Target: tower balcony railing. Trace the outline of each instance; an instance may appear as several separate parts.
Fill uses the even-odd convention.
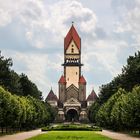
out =
[[[64,62],[66,63],[62,64],[62,66],[82,66],[84,65],[79,62]]]

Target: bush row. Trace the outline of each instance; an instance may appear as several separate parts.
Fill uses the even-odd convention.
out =
[[[121,88],[113,95],[109,98],[107,102],[106,102],[100,106],[97,102],[94,103],[90,109],[91,110],[93,110],[90,113],[90,117],[92,117],[92,121],[101,126],[109,128],[116,130],[140,130],[140,86],[137,86],[133,88],[132,92],[127,92],[123,89]],[[94,110],[92,109],[96,107],[96,109]]]
[[[58,125],[56,126],[50,126],[44,127],[43,126],[42,131],[62,131],[60,130],[67,131],[79,130],[82,131],[102,131],[102,129],[101,128],[96,126],[82,125]]]
[[[47,108],[45,103],[42,101],[38,99],[33,98],[32,96],[28,96],[24,97],[25,96],[19,96],[12,94],[4,89],[5,88],[0,87],[0,126],[3,131],[3,128],[11,128],[16,129],[14,128],[25,129],[31,129],[45,125],[51,120],[51,116],[50,113]]]

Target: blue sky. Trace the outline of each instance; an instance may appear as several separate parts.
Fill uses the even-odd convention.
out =
[[[87,81],[87,96],[91,91],[93,87],[97,94],[101,85],[110,82],[112,78],[121,72],[122,67],[126,64],[126,60],[129,55],[133,55],[136,51],[140,50],[140,0],[66,0],[19,0],[15,2],[15,0],[0,0],[0,49],[5,57],[11,57],[14,63],[12,68],[18,73],[26,73],[32,81],[35,82],[38,87],[43,93],[45,99],[52,86],[55,93],[58,94],[58,80],[63,72],[63,68],[61,65],[63,62],[63,47],[64,38],[71,26],[71,22],[74,21],[74,25],[78,32],[82,40],[82,61],[84,65],[82,69],[82,73],[85,77]]]

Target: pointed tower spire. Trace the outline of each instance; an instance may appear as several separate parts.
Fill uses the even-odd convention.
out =
[[[59,80],[58,83],[62,83],[66,84],[66,81],[64,76],[62,75]]]
[[[47,97],[46,96],[46,101],[57,101],[58,100],[56,95],[54,93],[52,89],[51,89]]]
[[[75,22],[72,22],[72,25],[64,40],[64,49],[66,50],[68,47],[71,41],[74,40],[74,41],[76,44],[76,45],[79,50],[81,49],[81,39],[78,34],[73,24]]]
[[[83,75],[82,75],[79,80],[79,83],[82,84],[86,84],[86,81]]]
[[[94,88],[87,98],[87,101],[93,101],[97,99],[98,98],[94,90]]]

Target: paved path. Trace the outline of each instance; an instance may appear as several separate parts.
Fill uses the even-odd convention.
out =
[[[46,132],[41,132],[40,128],[39,130],[34,130],[26,132],[16,133],[18,134],[8,135],[2,136],[1,135],[0,140],[25,140],[36,135],[41,134]]]
[[[29,138],[39,134],[45,133],[47,132],[41,132],[40,128],[39,130],[35,130],[26,132],[22,132],[17,134],[2,136],[1,135],[0,140],[25,140]],[[140,140],[140,138],[138,138],[132,137],[126,134],[120,133],[115,132],[107,130],[103,130],[102,132],[96,132],[102,135],[104,135],[113,139],[118,140]]]
[[[107,130],[103,130],[102,132],[96,132],[98,133],[105,136],[109,137],[116,140],[140,140],[140,138],[132,137],[130,135],[122,133],[119,133]]]

